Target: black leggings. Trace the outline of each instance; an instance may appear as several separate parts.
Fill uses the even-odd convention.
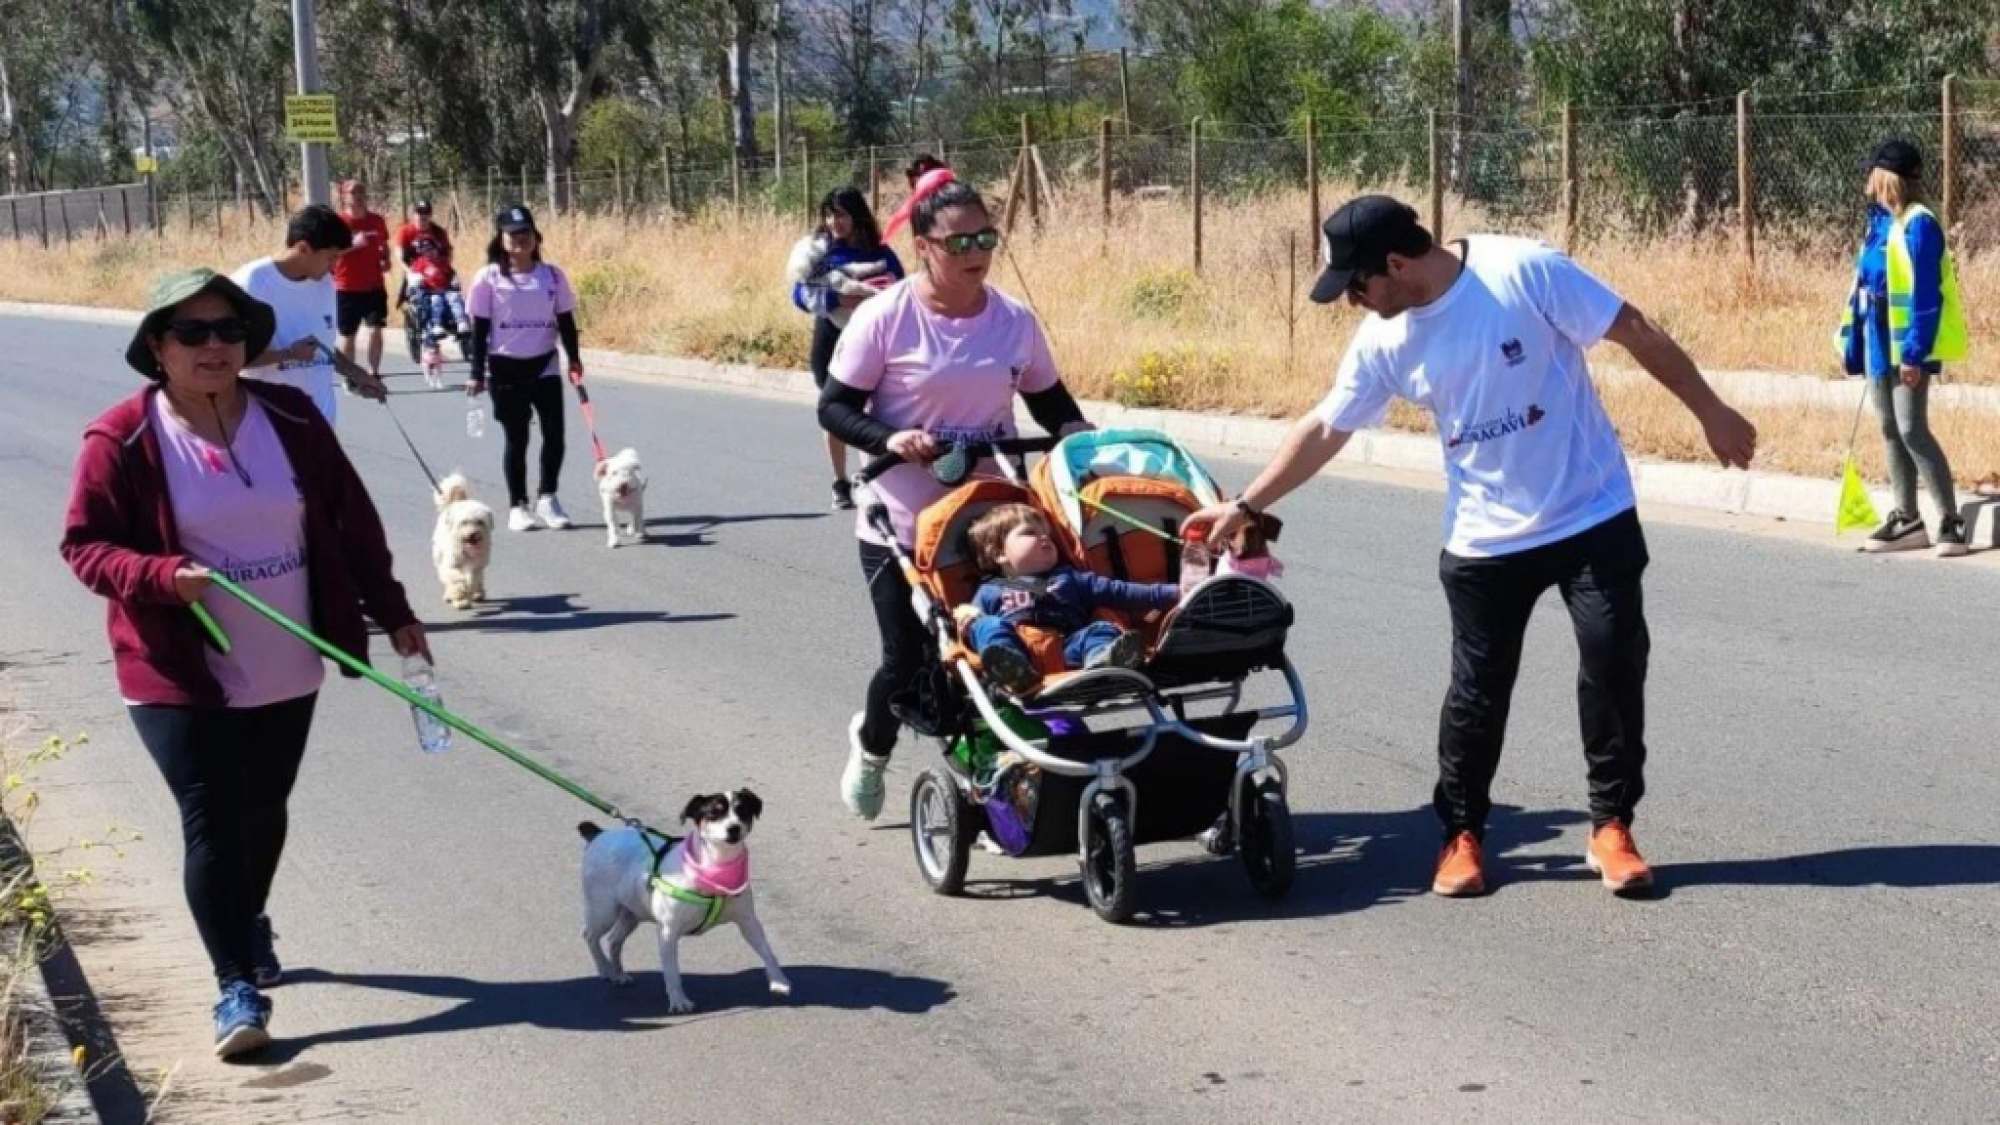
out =
[[[869,754],[887,755],[893,750],[901,724],[890,708],[891,699],[923,673],[926,636],[911,604],[911,590],[889,548],[864,541],[859,544],[861,567],[875,614],[882,645],[881,661],[868,686],[860,742]]]
[[[504,433],[503,467],[511,507],[527,506],[529,499],[526,487],[526,458],[532,418],[539,417],[542,438],[538,495],[555,495],[565,450],[563,410],[564,390],[560,377],[515,378],[502,376],[497,369],[490,384],[494,414]]]
[[[165,778],[179,806],[185,849],[183,890],[219,984],[251,979],[255,920],[263,914],[288,831],[286,803],[300,766],[316,702],[316,693],[258,708],[231,709],[137,704],[128,708],[137,732]]]
[[[824,316],[815,316],[809,356],[809,365],[816,387],[823,389],[830,377],[830,362],[843,329]]]

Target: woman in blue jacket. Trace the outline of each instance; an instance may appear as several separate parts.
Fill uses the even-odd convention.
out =
[[[789,256],[787,274],[795,306],[815,317],[809,362],[816,386],[823,388],[829,376],[829,364],[839,337],[854,307],[905,276],[904,267],[884,242],[864,194],[850,186],[829,191],[820,204],[821,227],[798,242]],[[853,508],[846,468],[846,446],[829,432],[826,443],[833,474],[832,505],[836,510]]]
[[[1921,153],[1912,143],[1894,138],[1880,144],[1869,161],[1868,224],[1841,334],[1844,366],[1851,375],[1867,375],[1886,446],[1890,476],[1897,507],[1868,538],[1863,549],[1874,553],[1932,547],[1916,498],[1920,474],[1941,514],[1935,547],[1938,557],[1960,556],[1968,551],[1947,458],[1927,425],[1928,389],[1946,362],[1960,361],[1967,355],[1967,333],[1953,265],[1940,223],[1920,199]]]

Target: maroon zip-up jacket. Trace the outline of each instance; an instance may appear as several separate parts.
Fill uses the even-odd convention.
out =
[[[107,627],[122,698],[135,703],[220,707],[228,703],[207,665],[203,629],[175,591],[173,573],[195,561],[181,553],[150,404],[160,387],[152,384],[106,411],[86,428],[76,467],[60,552],[82,583],[107,599]],[[306,565],[312,606],[311,629],[343,651],[367,662],[368,635],[362,612],[390,633],[417,620],[392,570],[392,558],[378,514],[333,431],[303,391],[246,378],[239,385],[262,403],[290,462],[303,499]]]

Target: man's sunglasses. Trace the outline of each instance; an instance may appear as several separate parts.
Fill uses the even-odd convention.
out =
[[[1377,274],[1369,271],[1357,271],[1351,278],[1346,288],[1346,292],[1357,297],[1365,297],[1367,284]]]
[[[249,325],[241,317],[228,317],[214,320],[176,319],[168,323],[167,330],[179,344],[188,347],[197,347],[206,344],[211,337],[225,344],[238,344],[247,340]]]
[[[949,256],[961,256],[976,250],[991,252],[997,247],[1001,239],[1001,233],[996,229],[990,227],[977,232],[954,234],[938,237],[925,236],[931,241],[943,248]]]

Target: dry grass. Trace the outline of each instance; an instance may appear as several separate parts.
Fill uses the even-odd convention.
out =
[[[1107,238],[1092,198],[1071,197],[1039,236],[1023,227],[996,269],[1000,286],[1029,295],[1044,317],[1064,374],[1081,396],[1279,416],[1295,413],[1319,397],[1358,315],[1350,309],[1313,307],[1303,299],[1316,251],[1305,230],[1306,198],[1295,192],[1207,206],[1203,273],[1190,269],[1190,214],[1183,202],[1123,203]],[[585,216],[549,222],[548,254],[568,269],[582,296],[587,339],[595,346],[778,366],[804,366],[810,323],[790,306],[780,276],[787,249],[803,228],[798,218],[756,214],[736,224],[724,215],[675,223]],[[1850,269],[1851,251],[1838,231],[1813,251],[1766,246],[1750,268],[1727,236],[1662,242],[1606,236],[1580,247],[1577,257],[1672,331],[1704,367],[1835,375],[1829,341]],[[178,220],[163,239],[87,241],[45,251],[30,243],[0,244],[0,298],[133,307],[152,274],[190,263],[232,264],[268,252],[281,236],[276,223],[247,224],[231,213],[219,238],[209,217],[193,230]],[[1853,415],[1839,410],[1758,408],[1765,467],[1820,476],[1835,472]],[[1630,449],[1646,455],[1705,460],[1698,432],[1677,404],[1654,386],[1606,386],[1606,402]],[[1933,422],[1963,481],[2000,467],[2000,429],[1991,416],[1939,411]],[[2000,307],[1977,296],[2000,291],[2000,254],[1986,253],[1959,262],[1976,341],[2000,339]],[[1989,348],[1953,374],[1964,382],[2000,383],[2000,361]],[[1879,477],[1881,453],[1865,418],[1861,445],[1865,470]],[[1447,210],[1447,230],[1495,229],[1474,212]],[[1399,424],[1424,429],[1420,415],[1398,413]]]

